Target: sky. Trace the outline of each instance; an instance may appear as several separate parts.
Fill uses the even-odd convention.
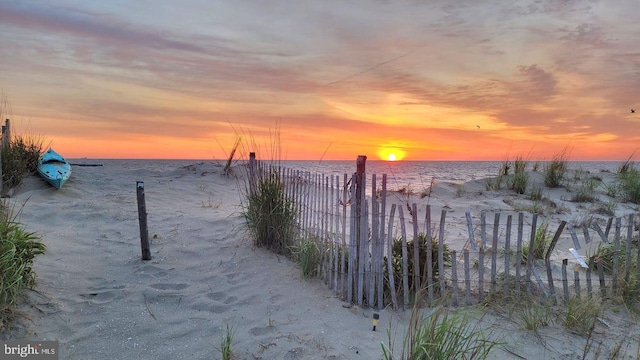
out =
[[[0,89],[2,93],[1,116],[11,119],[14,133],[36,135],[68,158],[134,158],[225,159],[239,139],[241,157],[254,150],[259,158],[349,160],[365,155],[370,159],[425,160],[501,160],[519,157],[531,160],[548,160],[564,152],[573,160],[624,160],[637,155],[640,142],[640,21],[637,0],[592,1],[588,0],[485,1],[471,0],[296,0],[193,0],[25,1],[0,0]]]

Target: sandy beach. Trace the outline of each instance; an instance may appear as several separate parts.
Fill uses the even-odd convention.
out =
[[[290,260],[253,246],[244,226],[237,178],[223,175],[223,166],[217,162],[196,163],[166,173],[143,170],[120,171],[117,167],[74,167],[72,177],[62,189],[57,191],[35,176],[29,177],[11,200],[23,208],[20,220],[28,230],[40,234],[48,250],[34,261],[39,283],[21,309],[25,317],[3,337],[14,339],[54,340],[60,341],[60,359],[220,359],[220,341],[229,325],[233,332],[233,352],[236,359],[382,359],[381,343],[387,343],[387,328],[396,336],[397,348],[410,315],[409,311],[386,309],[380,312],[378,331],[372,331],[372,310],[344,303],[319,279],[303,279],[299,268]],[[494,310],[474,306],[471,311],[481,317],[480,326],[489,330],[492,338],[503,343],[490,356],[496,359],[581,359],[586,341],[583,336],[570,333],[559,322],[535,331],[524,330],[518,321]],[[468,237],[464,213],[469,210],[475,217],[483,210],[512,212],[528,201],[509,190],[486,191],[484,179],[465,184],[463,188],[453,184],[436,184],[429,198],[412,197],[422,206],[428,202],[437,214],[446,207],[451,247],[461,249]],[[616,343],[623,341],[620,358],[638,358],[640,338],[640,323],[622,306],[611,306],[596,327],[593,335],[602,346],[601,358],[607,359]],[[597,204],[571,202],[562,188],[546,193],[563,210],[548,214],[551,230],[562,220],[572,221],[592,211]],[[141,261],[135,181],[144,181],[152,260]],[[615,206],[616,217],[639,212],[638,205],[624,203]],[[557,258],[562,257],[572,245],[568,243],[559,243]],[[603,181],[612,181],[614,174],[602,173]],[[586,358],[598,358],[593,350]]]

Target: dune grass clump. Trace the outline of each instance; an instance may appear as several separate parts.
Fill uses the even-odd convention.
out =
[[[418,247],[419,267],[418,272],[423,280],[422,288],[427,286],[428,267],[426,263],[427,255],[427,239],[425,233],[420,233],[418,237]],[[403,279],[402,238],[397,238],[393,240],[392,249],[393,256],[392,263],[395,279]],[[439,241],[437,237],[432,237],[432,267],[431,271],[432,277],[432,283],[435,289],[439,289],[439,260],[438,253]],[[407,272],[409,276],[409,289],[415,293],[417,290],[413,275],[415,270],[414,257],[414,250],[413,239],[407,242]],[[446,243],[443,243],[443,256],[444,266],[450,267],[451,262],[451,253]],[[402,285],[402,281],[396,281],[396,291],[400,291]],[[385,274],[389,273],[386,267],[387,263],[385,259]]]
[[[453,314],[440,307],[435,308],[424,314],[418,307],[414,305],[406,334],[403,340],[401,351],[399,355],[395,354],[390,330],[387,331],[388,339],[388,345],[382,344],[383,358],[387,360],[399,360],[470,359],[486,359],[498,343],[491,340],[485,330],[471,324],[472,320],[464,315]]]
[[[599,179],[592,177],[581,177],[580,184],[573,196],[571,200],[574,202],[593,202],[596,200],[595,191],[597,187],[600,183]]]
[[[19,185],[26,176],[36,171],[38,159],[43,151],[43,139],[35,136],[25,136],[19,135],[13,137],[10,142],[6,143],[2,149],[2,180],[4,185],[9,188]]]
[[[219,347],[214,347],[220,352],[221,360],[230,360],[234,358],[233,345],[233,337],[235,332],[232,326],[226,323],[226,331],[222,334],[220,342]]]
[[[318,275],[318,270],[321,260],[321,250],[314,238],[301,239],[300,245],[296,246],[294,252],[294,257],[297,263],[300,267],[304,278],[312,277]]]
[[[620,168],[617,173],[617,180],[618,178],[620,192],[625,200],[636,204],[640,204],[640,171],[636,168],[632,162],[628,160]]]
[[[276,253],[291,257],[294,250],[296,230],[295,222],[296,216],[294,201],[287,195],[279,173],[275,169],[259,171],[254,186],[249,186],[250,190],[245,194],[246,202],[243,214],[246,220],[249,231],[255,245],[259,247],[264,247]]]
[[[595,298],[580,298],[576,296],[572,296],[566,303],[566,311],[564,319],[564,327],[570,331],[583,336],[587,336],[595,325],[595,323],[598,317],[602,316],[604,309],[602,302]]]
[[[519,319],[523,327],[528,330],[535,330],[550,325],[553,319],[553,315],[549,306],[540,302],[529,299],[524,305],[518,307],[519,314]]]
[[[547,187],[553,188],[560,187],[565,177],[568,166],[566,150],[565,150],[560,153],[555,155],[552,161],[544,166],[544,182]]]
[[[513,190],[519,194],[525,194],[529,181],[529,176],[526,171],[527,162],[521,157],[517,157],[514,163],[514,176],[510,180],[510,189]]]
[[[4,328],[7,321],[12,318],[14,309],[20,298],[24,289],[30,288],[35,285],[36,275],[32,267],[35,256],[44,253],[45,246],[37,235],[26,231],[22,225],[16,221],[16,216],[6,202],[0,204],[0,330]]]

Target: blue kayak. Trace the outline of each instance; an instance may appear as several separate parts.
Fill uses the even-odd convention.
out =
[[[57,189],[60,189],[67,181],[71,175],[71,167],[68,161],[64,157],[57,153],[51,148],[49,150],[41,155],[38,160],[37,171],[45,180]]]

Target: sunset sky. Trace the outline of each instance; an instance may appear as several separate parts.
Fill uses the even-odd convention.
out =
[[[574,160],[624,160],[639,150],[640,133],[640,9],[636,0],[597,1],[581,0],[498,1],[456,0],[429,1],[389,0],[291,0],[73,1],[67,0],[27,1],[0,0],[0,85],[6,104],[2,117],[11,118],[15,132],[41,135],[59,152],[69,158],[157,158],[224,159],[239,136],[243,137],[243,151],[257,151],[260,158],[268,157],[271,142],[281,145],[281,159],[356,159],[358,155],[386,159],[390,153],[404,160],[499,160],[520,155],[533,160],[549,159],[565,149]]]

